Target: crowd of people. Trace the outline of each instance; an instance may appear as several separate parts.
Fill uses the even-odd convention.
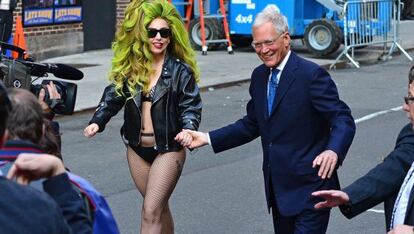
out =
[[[263,173],[267,206],[272,215],[274,233],[326,233],[332,207],[338,207],[347,218],[351,218],[381,202],[385,202],[386,229],[389,234],[414,233],[414,176],[414,64],[409,71],[408,94],[405,98],[403,108],[407,113],[411,122],[401,130],[394,149],[381,163],[350,185],[340,190],[337,170],[342,164],[352,143],[356,129],[350,107],[340,99],[335,83],[326,70],[290,51],[291,40],[286,17],[273,5],[269,5],[256,16],[252,28],[252,46],[263,64],[253,69],[249,91],[250,96],[245,115],[235,122],[207,133],[197,131],[201,121],[202,104],[198,85],[200,73],[189,38],[179,14],[172,4],[165,0],[131,1],[125,12],[125,18],[116,36],[113,46],[114,54],[110,76],[110,85],[105,88],[100,103],[84,132],[85,136],[89,138],[104,130],[107,123],[123,108],[124,112],[124,123],[121,130],[131,177],[143,199],[141,214],[141,233],[174,233],[174,222],[168,201],[181,175],[186,158],[186,147],[190,150],[208,145],[217,153],[245,144],[260,137],[263,151]],[[0,82],[0,210],[0,233],[119,233],[116,222],[104,197],[85,179],[70,172],[63,164],[62,157],[59,124],[53,120],[53,114],[44,100],[46,91],[51,99],[62,98],[52,82],[44,87],[37,97],[25,89],[7,88]]]

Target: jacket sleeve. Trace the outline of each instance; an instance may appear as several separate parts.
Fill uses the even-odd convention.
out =
[[[124,96],[121,96],[117,94],[115,90],[115,86],[111,83],[110,85],[106,87],[103,94],[100,102],[94,114],[94,115],[90,121],[89,124],[96,123],[99,127],[99,132],[100,132],[104,131],[106,125],[112,117],[118,113],[120,109],[124,106],[126,99]]]
[[[329,74],[322,68],[318,67],[313,74],[313,79],[310,86],[310,92],[313,106],[330,124],[330,130],[329,141],[325,150],[331,150],[337,153],[339,165],[341,165],[352,142],[356,131],[356,126],[349,107],[341,100],[340,100],[336,86]]]
[[[201,120],[202,105],[199,88],[192,73],[188,67],[184,67],[179,74],[178,83],[177,93],[178,97],[178,103],[179,119],[182,129],[198,130]]]
[[[255,113],[256,113],[254,102],[251,98],[247,104],[246,109],[246,115],[242,118],[231,124],[221,128],[209,132],[212,147],[214,152],[217,153],[239,146],[249,142],[255,139],[260,136],[260,132]],[[249,88],[249,93],[252,98],[254,89],[253,87],[254,83],[253,79],[254,75],[252,75],[252,82]]]
[[[412,129],[412,125],[409,124],[403,128],[398,137],[394,150],[385,158],[383,162],[379,164],[368,172],[367,174],[360,178],[342,190],[347,193],[350,199],[350,205],[342,206],[340,207],[341,211],[347,218],[351,218],[367,210],[399,192],[399,189],[404,179],[414,160],[414,133]]]
[[[71,186],[68,176],[65,172],[64,174],[52,177],[45,181],[43,185],[44,190],[54,199],[61,209],[64,217],[72,232],[77,234],[82,233],[89,234],[87,233],[92,233],[92,223],[89,219],[80,196],[76,192]]]

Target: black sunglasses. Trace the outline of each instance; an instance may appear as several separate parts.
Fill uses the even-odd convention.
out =
[[[148,35],[148,37],[151,38],[157,37],[155,36],[159,33],[161,34],[159,35],[163,38],[167,38],[171,36],[171,30],[168,28],[154,29],[156,28],[149,28],[147,29]]]
[[[404,98],[405,104],[409,105],[413,100],[414,102],[414,97],[410,96],[409,97],[405,96]]]

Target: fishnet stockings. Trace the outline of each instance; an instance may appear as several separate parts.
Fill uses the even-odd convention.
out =
[[[140,157],[128,146],[127,156],[131,175],[137,188],[144,198],[141,217],[141,233],[173,233],[174,227],[173,221],[168,204],[168,200],[172,193],[177,183],[182,171],[185,160],[185,151],[183,150],[179,152],[170,152],[163,154],[159,154],[151,165]]]

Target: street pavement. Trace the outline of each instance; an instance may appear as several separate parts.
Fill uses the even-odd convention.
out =
[[[78,91],[75,109],[76,112],[93,109],[97,106],[104,89],[109,83],[108,76],[111,66],[112,51],[109,48],[104,50],[89,51],[83,53],[53,58],[48,59],[40,62],[51,63],[64,63],[79,68],[84,74],[84,78],[76,82],[78,85]],[[248,48],[242,48],[236,49],[234,55],[229,55],[225,49],[217,51],[208,51],[208,55],[201,55],[201,51],[197,51],[197,59],[201,72],[201,80],[199,85],[201,89],[212,89],[217,87],[226,86],[236,83],[249,80],[252,70],[261,63],[252,49]],[[326,68],[333,63],[335,59],[343,49],[343,46],[335,53],[324,59],[315,58],[312,54],[308,53],[299,39],[292,41],[292,50],[304,57]],[[399,42],[405,50],[409,51],[414,50],[414,21],[402,21],[400,25]],[[383,52],[378,45],[357,50],[355,53],[356,60],[362,65],[375,63]],[[351,66],[344,56],[336,68],[357,69]],[[397,51],[394,56],[399,55]],[[53,74],[49,76],[53,79]]]
[[[175,233],[182,234],[238,233],[247,234],[268,234],[273,233],[271,218],[266,209],[262,173],[262,154],[260,138],[247,144],[218,154],[213,153],[211,147],[204,147],[188,154],[181,178],[169,202],[175,222]],[[408,121],[405,113],[401,110],[389,111],[402,106],[404,96],[407,92],[407,72],[412,63],[402,56],[395,56],[392,60],[368,66],[363,66],[359,69],[340,69],[331,71],[341,99],[348,104],[357,123],[357,130],[355,138],[344,163],[338,172],[341,185],[344,187],[366,173],[385,157],[394,146],[398,132]],[[119,130],[123,122],[122,113],[115,116],[108,124],[104,132],[90,139],[84,138],[82,132],[91,117],[92,112],[84,112],[58,118],[61,127],[64,164],[73,172],[87,179],[104,195],[114,214],[122,233],[131,234],[139,232],[140,222],[140,212],[143,200],[132,181],[125,156],[125,148],[119,135]],[[203,102],[203,114],[200,131],[208,131],[220,127],[235,121],[245,113],[246,104],[249,98],[248,89],[249,83],[245,82],[223,88],[219,88],[201,93]],[[384,233],[384,222],[383,205],[381,204],[351,220],[346,219],[337,209],[333,209],[327,234],[345,234],[354,233],[361,234]],[[414,50],[409,55],[414,56]]]
[[[261,170],[261,154],[260,143],[256,141],[214,156],[210,148],[204,148],[189,154],[183,174],[170,202],[174,214],[176,233],[272,233],[271,216],[267,214],[264,202],[264,194]],[[403,112],[393,112],[365,122],[360,120],[367,115],[391,109],[402,104],[402,97],[406,91],[407,73],[410,62],[402,55],[395,54],[391,60],[372,66],[367,65],[378,61],[378,57],[381,52],[375,47],[368,47],[357,51],[356,57],[363,68],[359,69],[347,65],[344,61],[338,70],[331,73],[338,87],[341,97],[351,108],[358,125],[358,131],[344,165],[339,172],[341,184],[345,186],[364,174],[377,163],[392,149],[397,132],[407,121]],[[63,152],[65,163],[73,172],[87,178],[105,196],[116,218],[122,233],[136,233],[139,229],[140,207],[142,200],[130,178],[125,155],[125,147],[119,139],[119,128],[122,124],[122,116],[118,115],[111,120],[104,133],[86,141],[82,134],[82,130],[89,120],[92,113],[87,112],[65,117],[60,119],[64,139]],[[213,92],[202,92],[203,104],[203,120],[201,131],[215,128],[238,118],[244,113],[248,95],[248,82],[233,86],[233,84],[249,80],[252,69],[261,63],[251,48],[238,48],[233,55],[228,55],[225,50],[209,51],[207,56],[202,56],[199,51],[197,57],[201,72],[200,88]],[[108,81],[108,75],[112,54],[109,49],[49,59],[42,62],[71,64],[81,69],[86,77],[78,83],[78,94],[76,111],[90,110],[95,108]],[[327,233],[343,234],[352,233],[384,233],[384,221],[381,204],[372,209],[351,220],[346,219],[334,208]],[[413,56],[414,46],[414,21],[401,22],[400,44]],[[322,66],[328,67],[334,60],[341,50],[325,59],[315,59],[299,41],[292,41],[292,50]],[[230,86],[225,89],[216,89],[222,86]]]

